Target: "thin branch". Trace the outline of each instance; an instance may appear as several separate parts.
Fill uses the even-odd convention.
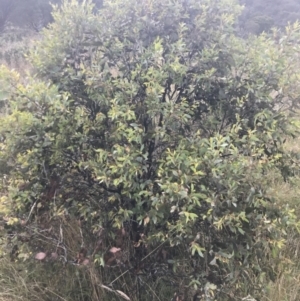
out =
[[[32,206],[29,213],[28,217],[26,221],[26,224],[28,222],[30,218],[34,208],[35,208],[35,207],[37,203],[37,199]]]

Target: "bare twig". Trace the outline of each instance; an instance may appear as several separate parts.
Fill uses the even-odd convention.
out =
[[[27,219],[26,222],[28,222],[30,218],[34,208],[36,205],[37,201],[35,201],[31,208]]]

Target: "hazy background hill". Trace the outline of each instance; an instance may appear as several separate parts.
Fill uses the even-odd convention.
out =
[[[241,17],[241,21],[242,25],[246,31],[253,33],[259,34],[263,31],[267,31],[274,26],[278,27],[282,27],[286,26],[289,22],[294,22],[300,18],[300,2],[296,0],[289,0],[285,1],[279,0],[241,0],[241,4],[245,5],[245,9]]]
[[[300,2],[297,0],[288,0],[284,1],[280,0],[240,0],[241,4],[245,5],[245,9],[240,19],[241,21],[241,28],[249,32],[257,34],[269,30],[272,26],[281,27],[285,26],[289,22],[294,22],[300,18]],[[8,24],[39,31],[51,21],[51,7],[50,2],[54,4],[60,4],[62,0],[0,0],[0,32],[3,31]],[[96,7],[101,8],[103,0],[94,0]]]

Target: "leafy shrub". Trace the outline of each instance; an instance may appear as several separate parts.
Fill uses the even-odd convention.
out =
[[[231,300],[251,294],[256,297],[269,279],[274,279],[276,272],[276,255],[284,242],[286,228],[295,222],[294,213],[276,205],[276,198],[268,196],[269,179],[265,176],[271,169],[288,173],[289,158],[283,150],[284,139],[295,132],[291,108],[297,103],[299,92],[297,83],[299,72],[294,63],[299,46],[292,43],[299,35],[299,24],[288,27],[285,36],[274,31],[275,40],[264,35],[243,40],[234,35],[235,22],[242,8],[234,0],[123,1],[105,1],[102,9],[96,15],[89,1],[79,4],[75,1],[65,1],[61,9],[55,8],[53,15],[55,21],[43,33],[43,38],[31,52],[29,59],[36,69],[36,76],[26,85],[13,81],[3,68],[0,73],[1,85],[7,87],[6,112],[0,127],[1,139],[0,160],[3,172],[5,193],[0,202],[10,211],[5,213],[6,228],[15,234],[18,251],[10,253],[13,258],[30,258],[29,253],[34,250],[36,259],[50,262],[60,260],[65,266],[71,262],[96,268],[96,274],[107,289],[117,289],[124,299],[147,300],[147,295],[160,294],[160,299],[174,292],[177,298],[201,295],[207,300]],[[101,294],[91,288],[97,301]]]

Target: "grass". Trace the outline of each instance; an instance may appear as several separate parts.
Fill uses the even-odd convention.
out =
[[[267,293],[263,300],[270,301],[298,301],[300,294],[300,263],[299,259],[300,247],[300,237],[298,233],[294,233],[294,235],[291,235],[288,240],[286,246],[281,255],[282,265],[282,269],[278,277],[275,282],[270,284],[267,290]]]
[[[35,41],[40,37],[35,33],[29,30],[16,27],[9,26],[0,36],[0,65],[2,64],[10,68],[19,71],[20,75],[24,75],[30,71],[31,67],[26,60],[24,54],[33,46]]]
[[[288,234],[288,238],[285,246],[280,254],[280,269],[279,274],[275,282],[269,284],[266,290],[267,292],[263,299],[265,301],[295,301],[299,300],[300,292],[300,262],[299,258],[300,252],[300,235],[296,230],[291,230]],[[295,175],[289,182],[285,182],[278,174],[275,173],[268,176],[272,179],[272,184],[269,190],[269,195],[278,198],[279,205],[285,206],[288,204],[291,208],[295,208],[295,213],[298,218],[300,217],[300,175]],[[300,154],[300,137],[294,139],[290,139],[286,142],[285,147],[287,151],[292,152],[296,154]]]

